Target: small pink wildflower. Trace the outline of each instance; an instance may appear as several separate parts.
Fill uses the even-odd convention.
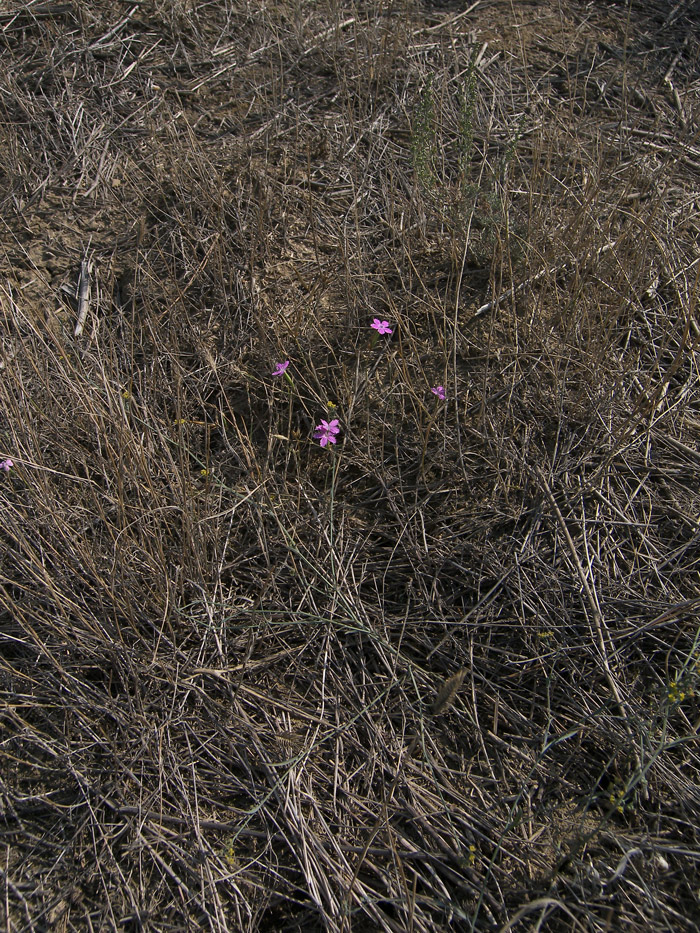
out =
[[[9,458],[0,462],[0,469],[7,473],[8,473],[10,469],[14,466],[14,462]]]
[[[287,360],[276,364],[276,368],[272,374],[274,376],[283,375],[291,361]]]
[[[314,438],[320,440],[320,446],[324,447],[329,443],[335,444],[337,440],[336,435],[340,432],[339,419],[334,419],[329,422],[321,418],[321,423],[315,428]]]
[[[382,321],[378,318],[375,318],[370,326],[377,331],[381,335],[389,334],[389,335],[393,333],[393,330],[390,326],[388,321]]]
[[[431,389],[431,392],[437,396],[441,400],[445,400],[446,398],[445,390],[443,386],[436,386]]]

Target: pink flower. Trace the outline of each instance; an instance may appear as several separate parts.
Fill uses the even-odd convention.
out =
[[[314,438],[320,440],[320,446],[324,447],[329,443],[336,444],[336,435],[340,432],[339,419],[334,419],[329,422],[322,419],[320,424],[315,428]]]
[[[286,359],[286,361],[276,364],[276,368],[272,374],[274,376],[283,375],[289,365],[290,361]]]
[[[9,458],[0,462],[0,469],[7,473],[8,473],[10,469],[14,466],[14,462]]]
[[[432,393],[438,396],[439,399],[444,400],[446,399],[445,391],[443,386],[436,386],[431,389]]]
[[[380,334],[392,334],[393,332],[392,328],[389,325],[389,321],[382,321],[378,318],[375,318],[370,326],[374,329]]]

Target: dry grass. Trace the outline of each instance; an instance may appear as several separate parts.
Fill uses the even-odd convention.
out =
[[[4,931],[519,931],[696,930],[700,811],[697,680],[700,675],[700,409],[698,293],[698,9],[691,3],[478,2],[403,2],[251,4],[226,0],[6,2],[0,13],[0,455],[16,465],[0,475],[1,919]],[[338,447],[323,451],[311,437],[330,400],[343,429]],[[373,317],[390,320],[395,333],[372,342]],[[269,375],[286,358],[292,381]]]

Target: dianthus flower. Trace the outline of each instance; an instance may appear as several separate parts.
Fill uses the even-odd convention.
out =
[[[387,334],[389,335],[393,333],[393,330],[390,326],[388,321],[382,321],[378,318],[375,318],[370,326],[374,329],[380,334],[384,335]]]
[[[443,386],[436,386],[431,389],[431,392],[437,396],[441,401],[446,399],[445,391]]]
[[[0,461],[0,470],[4,471],[4,472],[8,473],[10,469],[15,465],[10,458]]]
[[[336,435],[340,432],[339,419],[334,419],[329,422],[321,418],[321,423],[315,428],[314,438],[320,441],[320,446],[324,447],[329,443],[335,444],[337,440]]]
[[[287,360],[276,364],[276,368],[272,374],[274,376],[283,375],[291,361]]]

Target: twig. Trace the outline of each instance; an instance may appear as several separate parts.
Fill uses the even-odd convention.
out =
[[[82,334],[89,307],[90,276],[92,268],[92,263],[86,258],[82,259],[78,287],[78,314],[77,321],[74,332],[76,338]]]
[[[663,78],[663,83],[666,84],[671,85],[671,77],[687,45],[689,37],[690,36],[686,35],[682,45],[674,57]]]
[[[132,7],[122,19],[103,36],[89,46],[89,51],[92,51],[103,46],[118,32],[125,26],[138,9],[138,3]]]
[[[540,280],[547,275],[557,277],[566,272],[571,270],[579,262],[575,261],[571,261],[558,266],[542,270],[524,281],[518,285],[511,288],[494,299],[484,304],[475,311],[472,319],[476,320],[491,310],[499,305],[501,301],[509,297],[513,297]],[[613,243],[609,243],[598,249],[595,255],[596,260],[600,258],[603,254],[616,246],[619,241],[619,239]]]

